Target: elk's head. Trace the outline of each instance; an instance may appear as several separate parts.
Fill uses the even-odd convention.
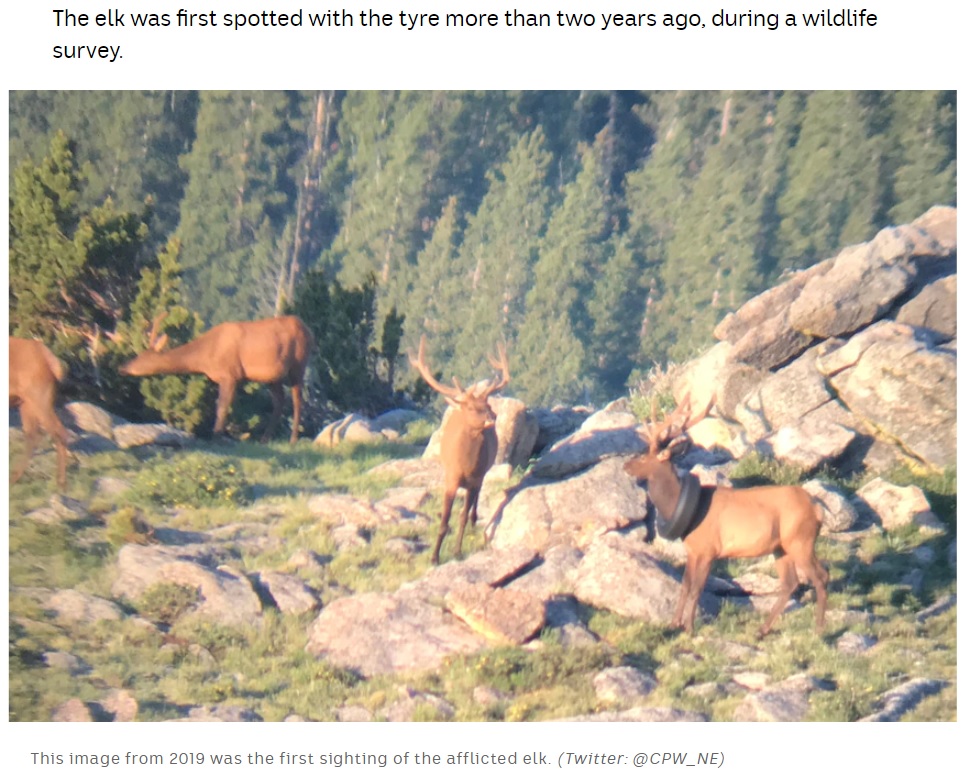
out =
[[[495,424],[496,416],[489,403],[489,397],[508,383],[510,378],[507,358],[505,348],[501,343],[498,347],[498,358],[488,357],[492,366],[501,374],[487,382],[479,383],[464,390],[457,380],[453,377],[453,387],[446,386],[435,379],[425,360],[425,335],[420,340],[418,356],[409,353],[410,362],[419,372],[425,381],[435,390],[443,396],[448,404],[462,412],[466,423],[470,428],[482,430]]]
[[[168,312],[163,312],[154,318],[148,337],[148,348],[120,367],[119,371],[121,375],[136,377],[147,376],[155,373],[151,370],[154,365],[156,354],[163,352],[168,342],[168,334],[160,334],[159,327],[167,316]]]
[[[646,425],[645,430],[641,435],[648,446],[647,452],[627,461],[624,466],[625,472],[639,482],[645,482],[651,479],[659,469],[671,466],[672,457],[685,451],[690,442],[685,431],[706,416],[710,408],[710,403],[697,415],[693,417],[689,393],[675,410],[661,422],[656,421],[656,396],[651,402],[651,422]]]

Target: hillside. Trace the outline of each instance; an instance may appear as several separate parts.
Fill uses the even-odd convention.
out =
[[[452,559],[449,539],[437,568],[427,561],[438,523],[441,467],[429,436],[437,422],[414,413],[347,419],[314,443],[209,443],[160,424],[130,424],[88,403],[69,403],[62,414],[74,434],[67,494],[51,496],[53,452],[40,454],[10,494],[10,719],[453,720],[954,720],[957,694],[956,327],[956,212],[937,207],[908,225],[886,229],[796,274],[742,305],[716,328],[719,345],[606,407],[530,408],[510,395],[495,399],[501,452],[484,485],[481,523],[467,539],[464,560]],[[682,546],[654,534],[650,496],[623,472],[624,461],[646,449],[639,432],[655,397],[662,407],[701,393],[715,402],[711,415],[690,430],[694,446],[677,465],[717,488],[801,481],[823,509],[817,554],[831,574],[826,628],[815,633],[813,592],[803,588],[763,640],[755,635],[778,587],[771,558],[717,562],[704,594],[694,636],[668,629],[681,574]],[[20,431],[11,429],[13,455],[19,453]]]

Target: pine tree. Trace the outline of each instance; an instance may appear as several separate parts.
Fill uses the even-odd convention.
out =
[[[304,144],[304,135],[293,127],[296,118],[301,124],[302,96],[281,92],[201,92],[196,138],[191,150],[183,159],[183,167],[190,177],[181,205],[181,218],[178,233],[182,245],[181,258],[190,308],[197,310],[209,326],[228,320],[244,320],[269,316],[275,311],[279,285],[285,283],[288,266],[282,241],[287,221],[291,218],[296,196],[290,172]]]
[[[786,187],[777,204],[777,213],[782,222],[778,231],[776,251],[779,267],[804,267],[830,256],[840,247],[869,238],[878,227],[884,193],[882,182],[883,142],[875,127],[876,96],[852,92],[818,91],[808,97],[797,143],[789,155]]]
[[[587,348],[592,348],[586,302],[593,279],[605,262],[609,227],[607,190],[608,182],[603,160],[608,144],[607,132],[603,131],[594,146],[582,149],[582,168],[576,179],[563,190],[562,201],[550,217],[533,272],[533,282],[526,295],[525,314],[515,345],[514,392],[530,404],[546,404],[586,399],[598,392],[592,382],[587,361]]]
[[[768,119],[771,105],[767,95],[758,93],[721,94],[718,141],[706,149],[702,166],[676,224],[677,231],[666,247],[666,258],[661,267],[661,299],[654,309],[655,319],[667,333],[664,339],[674,343],[666,349],[669,359],[680,361],[692,358],[712,342],[712,329],[725,314],[736,309],[761,287],[759,244],[764,203],[761,171],[772,124]]]
[[[545,227],[550,194],[545,185],[545,177],[551,156],[543,149],[543,132],[537,128],[522,137],[503,162],[490,173],[490,187],[478,210],[469,219],[455,268],[469,283],[467,305],[452,312],[465,321],[457,341],[452,370],[467,376],[487,369],[485,355],[500,339],[512,344],[523,318],[525,295],[532,282],[532,270],[538,253],[539,241]]]
[[[894,94],[892,106],[893,115],[892,152],[894,205],[888,210],[892,223],[900,224],[911,221],[935,204],[954,204],[956,200],[956,107],[955,94],[935,91],[899,91]]]

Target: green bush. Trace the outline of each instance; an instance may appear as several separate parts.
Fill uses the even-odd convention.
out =
[[[140,472],[133,484],[130,494],[131,500],[150,503],[159,506],[190,507],[224,506],[248,503],[248,484],[239,466],[230,460],[212,458],[199,453],[191,453],[155,463]]]
[[[175,583],[157,583],[146,590],[137,602],[137,608],[141,615],[152,621],[170,625],[182,615],[192,608],[199,601],[199,594],[196,589]]]

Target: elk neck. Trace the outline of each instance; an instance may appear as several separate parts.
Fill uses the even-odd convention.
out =
[[[668,463],[666,465],[658,466],[648,480],[648,493],[650,498],[660,515],[668,518],[674,513],[681,494],[681,486],[680,481],[673,466]]]

